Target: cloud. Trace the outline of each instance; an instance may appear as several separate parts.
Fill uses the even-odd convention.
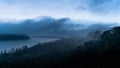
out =
[[[81,20],[93,22],[104,22],[108,23],[111,22],[115,22],[119,23],[120,21],[119,19],[120,15],[120,1],[118,0],[0,0],[0,19],[3,20],[12,20],[10,19],[17,20],[21,20],[29,18],[30,19],[35,18],[41,16],[50,16],[56,18],[60,18],[69,17],[76,20]]]
[[[107,29],[110,28],[111,25],[103,24],[99,24],[87,25],[82,23],[86,23],[87,22],[78,21],[73,21],[73,20],[68,18],[56,19],[48,17],[42,17],[44,18],[34,19],[36,20],[32,19],[31,19],[23,21],[20,23],[15,24],[11,23],[1,23],[0,26],[0,34],[21,34],[36,35],[69,35],[76,36],[74,35],[80,36],[87,35],[89,32],[98,30],[102,31]],[[76,23],[77,24],[74,24],[72,23]],[[76,22],[80,22],[78,23]]]
[[[61,17],[66,17],[71,15],[74,14],[72,4],[70,7],[70,2],[68,0],[64,1],[58,0],[14,0],[8,1],[10,0],[5,0],[0,2],[2,4],[0,10],[1,10],[3,11],[0,11],[1,17],[1,18],[5,18],[5,17],[9,19],[9,18],[12,19],[10,18],[15,19],[19,19],[30,18],[34,18],[40,16],[51,16],[60,18]],[[67,12],[68,11],[70,12]]]
[[[104,13],[109,14],[107,13],[115,12],[113,13],[120,11],[120,1],[118,0],[92,0],[90,3],[90,7],[93,12]]]

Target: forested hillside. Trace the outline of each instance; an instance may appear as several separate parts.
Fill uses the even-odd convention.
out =
[[[118,66],[120,63],[120,27],[115,27],[110,30],[104,32],[97,38],[99,39],[95,39],[87,40],[86,42],[82,39],[75,38],[73,39],[64,39],[48,43],[40,44],[40,43],[34,46],[29,48],[26,46],[22,47],[24,48],[16,49],[12,49],[8,52],[4,51],[5,52],[1,52],[0,59],[0,68],[72,68],[108,68]],[[84,45],[83,43],[84,41]]]

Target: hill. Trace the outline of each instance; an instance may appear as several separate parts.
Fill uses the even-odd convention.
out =
[[[14,34],[0,34],[0,41],[9,41],[22,40],[26,40],[30,39],[30,37],[26,35],[22,35]]]
[[[40,44],[34,46],[29,48],[26,46],[20,49],[13,49],[9,52],[4,51],[4,52],[1,53],[0,62],[0,67],[3,68],[109,68],[119,66],[120,62],[120,42],[119,44],[120,38],[120,27],[114,27],[114,28],[103,32],[98,38],[97,40],[95,39],[96,40],[83,41],[83,39],[64,39],[48,43]],[[84,41],[84,45],[83,43]]]

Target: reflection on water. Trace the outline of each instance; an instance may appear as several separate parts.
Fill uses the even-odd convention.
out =
[[[54,41],[59,39],[57,38],[31,38],[30,40],[16,41],[0,41],[0,50],[10,50],[12,48],[18,48],[26,45],[30,47],[31,46],[36,44],[40,42],[41,43],[49,42]]]

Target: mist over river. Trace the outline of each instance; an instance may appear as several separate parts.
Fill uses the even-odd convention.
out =
[[[19,41],[21,40],[15,41],[0,41],[0,51],[3,50],[9,50],[13,48],[19,48],[26,45],[29,47],[30,47],[36,44],[41,43],[51,42],[56,40],[60,40],[57,38],[40,38],[32,37],[31,39],[27,40],[23,40]]]

